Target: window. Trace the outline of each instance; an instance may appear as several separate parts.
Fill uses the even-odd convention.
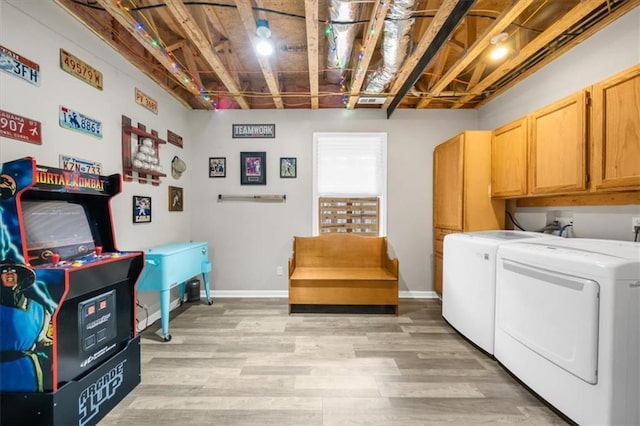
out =
[[[313,234],[317,236],[321,232],[362,232],[377,235],[386,235],[386,133],[314,133],[314,190],[313,199],[314,207]]]

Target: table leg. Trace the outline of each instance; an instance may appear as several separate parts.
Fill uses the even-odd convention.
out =
[[[210,272],[212,267],[211,262],[206,262],[203,266],[203,271],[202,273],[205,290],[206,299],[208,304],[212,306],[213,303],[210,297],[210,289],[208,276],[208,272]]]
[[[171,335],[168,333],[170,313],[169,308],[170,290],[160,290],[160,304],[161,318],[162,334],[163,340],[167,342],[171,340]]]

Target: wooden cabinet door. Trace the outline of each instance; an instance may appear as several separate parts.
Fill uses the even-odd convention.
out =
[[[463,159],[464,135],[459,135],[437,146],[434,151],[433,164],[433,191],[434,200],[433,213],[434,227],[456,230],[462,230],[463,224]]]
[[[558,194],[570,192],[583,191],[587,189],[586,161],[587,153],[587,91],[582,91],[530,114],[529,119],[530,134],[529,141],[529,194]]]
[[[593,187],[597,190],[640,190],[640,64],[629,69],[593,86],[592,129],[592,159],[591,170]]]
[[[494,130],[491,145],[491,195],[494,197],[513,197],[527,195],[527,119],[525,117]]]

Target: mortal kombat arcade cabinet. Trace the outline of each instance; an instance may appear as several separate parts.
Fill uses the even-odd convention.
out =
[[[112,221],[110,199],[121,191],[121,175],[95,175],[37,165],[33,158],[27,157],[0,165],[0,408],[0,425],[87,425],[97,423],[140,382],[140,344],[135,325],[135,285],[144,265],[144,253],[117,251]]]

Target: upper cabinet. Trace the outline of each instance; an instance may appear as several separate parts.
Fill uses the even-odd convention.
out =
[[[629,69],[593,86],[592,129],[592,185],[596,191],[640,190],[640,64]]]
[[[588,92],[583,91],[554,103],[529,115],[529,193],[534,195],[543,194],[558,194],[587,190],[587,112]]]
[[[491,196],[496,197],[508,197],[523,196],[527,194],[527,169],[528,155],[527,118],[525,117],[496,129],[493,133],[491,145]]]
[[[587,190],[587,113],[588,91],[582,91],[534,112],[525,117],[494,130],[492,140],[491,176],[492,188],[492,197],[517,198],[533,195],[544,195],[573,193]]]

